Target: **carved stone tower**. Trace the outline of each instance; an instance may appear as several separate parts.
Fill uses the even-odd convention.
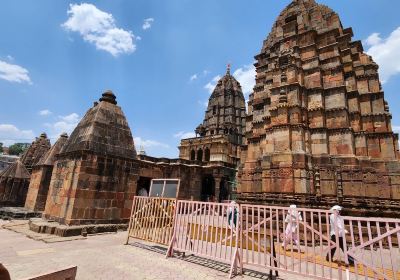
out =
[[[398,136],[392,132],[391,118],[378,75],[378,65],[364,52],[360,41],[352,41],[353,32],[351,28],[344,29],[337,13],[313,0],[295,0],[279,16],[256,59],[256,84],[249,100],[246,135],[247,143],[242,155],[242,163],[239,173],[239,196],[242,201],[254,201],[283,204],[294,202],[305,205],[319,204],[324,206],[339,202],[363,210],[395,212],[385,201],[395,201],[400,206],[400,174]]]
[[[226,74],[218,82],[209,99],[208,105],[203,123],[198,126],[195,131],[197,138],[186,139],[182,140],[180,148],[180,158],[191,160],[210,162],[224,162],[237,165],[240,159],[240,147],[244,142],[245,120],[245,101],[240,84],[230,73],[230,66],[228,65]]]

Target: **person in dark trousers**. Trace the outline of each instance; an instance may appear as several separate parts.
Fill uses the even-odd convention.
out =
[[[228,222],[229,226],[235,228],[237,224],[238,216],[239,216],[238,209],[237,209],[239,205],[234,201],[231,201],[230,205],[228,208]]]
[[[344,222],[343,218],[340,214],[342,207],[338,205],[334,205],[330,210],[334,212],[330,215],[329,221],[330,219],[330,231],[331,241],[336,243],[336,231],[338,235],[338,240],[340,249],[344,252],[344,242],[346,242],[345,235],[345,234],[349,232],[346,230],[344,226]],[[354,265],[354,259],[350,256],[348,256],[348,261],[349,265]],[[330,254],[332,260],[336,250],[336,245],[335,247],[331,249]],[[327,256],[326,255],[326,260],[329,261],[329,252]]]

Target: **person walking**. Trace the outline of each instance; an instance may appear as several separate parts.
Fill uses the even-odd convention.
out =
[[[299,246],[299,237],[297,233],[298,223],[302,221],[302,216],[300,212],[296,209],[298,207],[295,205],[290,205],[288,212],[285,218],[285,223],[287,223],[284,234],[283,240],[282,247],[286,248],[286,246],[289,242],[293,242],[296,246]]]
[[[229,226],[235,228],[236,226],[239,214],[237,208],[238,208],[238,204],[234,201],[232,201],[231,200],[230,205],[228,208],[228,222]]]
[[[343,208],[338,205],[334,205],[330,210],[334,212],[329,216],[330,226],[330,233],[331,241],[335,243],[336,243],[336,231],[338,235],[338,240],[340,249],[344,252],[344,242],[346,242],[345,235],[345,234],[349,232],[346,230],[344,226],[344,222],[343,218],[340,214]],[[332,260],[336,250],[336,245],[335,247],[331,249],[330,253],[329,255],[329,251],[326,257],[326,261],[330,261],[330,257]],[[348,262],[350,265],[354,265],[354,259],[350,256],[348,256]]]

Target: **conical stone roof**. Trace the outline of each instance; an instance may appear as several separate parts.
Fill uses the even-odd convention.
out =
[[[21,161],[29,170],[33,167],[32,166],[37,164],[44,154],[51,148],[51,144],[49,139],[47,137],[46,133],[42,133],[31,145],[25,152],[21,157]]]
[[[61,155],[74,152],[83,151],[89,151],[99,155],[120,157],[125,158],[136,158],[136,152],[132,135],[128,124],[124,114],[120,107],[117,105],[116,98],[112,91],[106,91],[102,96],[99,103],[96,102],[93,107],[88,110],[83,118],[73,132],[60,152]]]
[[[318,33],[326,32],[329,29],[340,28],[340,22],[332,19],[334,18],[338,18],[338,16],[332,9],[325,5],[320,4],[313,0],[294,0],[281,12],[273,26],[268,38],[264,42],[263,48],[262,52],[267,50],[284,38],[284,29],[287,23],[291,21],[292,17],[298,19],[299,24],[298,28],[299,34],[310,30],[314,30]]]
[[[56,155],[60,153],[61,150],[66,143],[68,139],[68,137],[67,133],[63,133],[56,142],[51,148],[39,161],[36,165],[38,166],[45,165],[52,165],[54,164]]]
[[[24,164],[19,160],[17,160],[6,168],[0,175],[0,178],[8,178],[21,179],[25,179],[29,180],[30,179],[30,175],[29,171],[25,168]]]

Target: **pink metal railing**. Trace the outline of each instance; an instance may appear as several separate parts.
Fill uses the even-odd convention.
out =
[[[176,199],[152,197],[141,197],[135,196],[133,202],[130,220],[128,228],[128,234],[126,244],[128,244],[130,237],[167,245],[171,239],[173,232]]]
[[[342,271],[342,267],[337,265],[332,262],[333,258],[330,253],[330,248],[339,248],[337,241],[330,241],[330,227],[328,222],[330,211],[307,209],[298,209],[294,210],[286,207],[276,207],[253,205],[241,205],[241,222],[242,241],[241,254],[243,261],[243,265],[259,266],[316,278],[329,279],[341,279]],[[295,212],[294,218],[287,219],[287,215]],[[339,254],[339,261],[342,259]]]
[[[400,219],[374,218],[344,217],[344,221],[349,235],[346,239],[346,254],[354,258],[355,264],[354,268],[351,272],[355,275],[355,279],[362,279],[367,277],[375,279],[400,279],[400,252],[399,248],[400,236]]]
[[[234,216],[239,217],[239,207],[224,203],[216,203],[189,201],[178,201],[175,222],[174,234],[166,256],[172,256],[174,250],[191,253],[231,264],[230,277],[235,273],[239,260],[238,243],[239,221]]]
[[[169,241],[167,256],[172,256],[174,250],[197,255],[231,264],[230,277],[238,270],[241,272],[244,267],[253,269],[259,267],[271,270],[287,272],[319,279],[389,279],[400,280],[400,220],[356,217],[343,217],[346,233],[340,234],[340,229],[336,226],[331,230],[330,217],[334,212],[326,210],[254,205],[233,205],[229,203],[213,203],[181,200],[177,201],[168,199],[135,197],[128,236],[165,244]],[[234,218],[235,214],[237,219],[235,225]]]

